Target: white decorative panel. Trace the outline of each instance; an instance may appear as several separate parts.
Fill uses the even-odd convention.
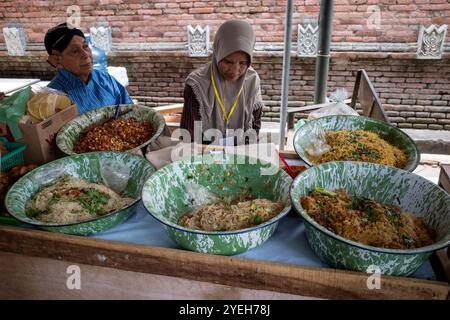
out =
[[[8,52],[9,55],[14,56],[23,56],[26,54],[25,51],[26,44],[24,31],[22,28],[14,27],[3,27],[3,33],[5,40]]]
[[[421,24],[418,41],[417,59],[441,59],[444,43],[447,31],[447,25],[443,25],[439,27],[432,25],[426,28]]]
[[[297,48],[297,55],[300,57],[315,57],[317,52],[318,38],[318,25],[314,26],[311,24],[306,24],[300,25],[299,23],[298,27]]]
[[[90,30],[90,35],[92,43],[97,47],[103,49],[107,55],[111,50],[112,43],[111,28],[109,27],[105,27],[101,26],[99,27],[91,27]]]
[[[210,33],[209,26],[206,26],[204,29],[197,25],[194,29],[190,24],[188,27],[188,36],[189,56],[196,57],[203,57],[209,55],[210,41],[209,42],[210,37]]]

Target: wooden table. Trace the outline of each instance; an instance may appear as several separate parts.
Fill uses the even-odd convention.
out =
[[[39,79],[30,79],[10,78],[0,78],[0,92],[4,93],[7,96],[18,90],[33,84],[37,83],[41,80]]]
[[[321,268],[310,268],[301,266],[230,257],[202,254],[181,250],[122,243],[7,226],[0,226],[0,299],[16,298],[47,299],[99,298],[196,299],[301,299],[307,297],[339,299],[447,299],[449,291],[449,283],[401,277],[382,276],[380,290],[369,290],[367,286],[368,274],[363,273]],[[65,272],[70,265],[77,265],[81,271],[81,290],[69,290],[66,285],[69,275]]]

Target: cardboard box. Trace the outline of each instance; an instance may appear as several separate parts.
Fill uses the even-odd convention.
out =
[[[33,163],[39,165],[43,164],[64,156],[64,155],[59,149],[56,144],[55,138],[60,128],[69,121],[77,116],[78,112],[76,104],[74,104],[55,114],[49,118],[37,124],[29,124],[19,123],[19,126],[23,133],[23,138],[20,142],[27,144],[27,148],[24,153],[25,163]]]

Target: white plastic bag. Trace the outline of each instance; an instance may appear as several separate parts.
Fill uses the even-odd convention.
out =
[[[312,139],[305,148],[306,152],[311,156],[317,157],[330,151],[331,150],[331,146],[327,144],[325,132],[321,127],[317,126],[313,129],[313,137]]]
[[[307,120],[310,120],[332,115],[354,115],[358,116],[359,115],[356,110],[345,104],[344,102],[349,96],[348,92],[343,88],[338,89],[330,95],[330,102],[323,107],[310,113]]]
[[[100,172],[104,185],[105,185],[119,194],[122,194],[128,183],[129,179],[131,175],[131,168],[127,166],[121,161],[113,159],[100,159]]]
[[[204,186],[193,182],[186,182],[185,184],[186,190],[186,194],[189,200],[187,201],[195,207],[199,207],[208,204],[214,203],[218,201],[219,197]]]
[[[67,173],[63,164],[57,164],[59,165],[54,165],[48,166],[44,169],[32,176],[31,180],[36,184],[38,185],[45,186],[49,186],[54,184],[60,179],[64,176],[68,174]]]

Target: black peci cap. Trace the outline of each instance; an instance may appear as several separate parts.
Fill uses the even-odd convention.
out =
[[[74,35],[77,35],[84,38],[84,34],[81,30],[74,28],[67,27],[67,23],[62,23],[48,30],[45,36],[44,41],[45,47],[48,53],[48,54],[52,54],[52,49],[58,50],[57,51],[61,52],[67,47]]]

